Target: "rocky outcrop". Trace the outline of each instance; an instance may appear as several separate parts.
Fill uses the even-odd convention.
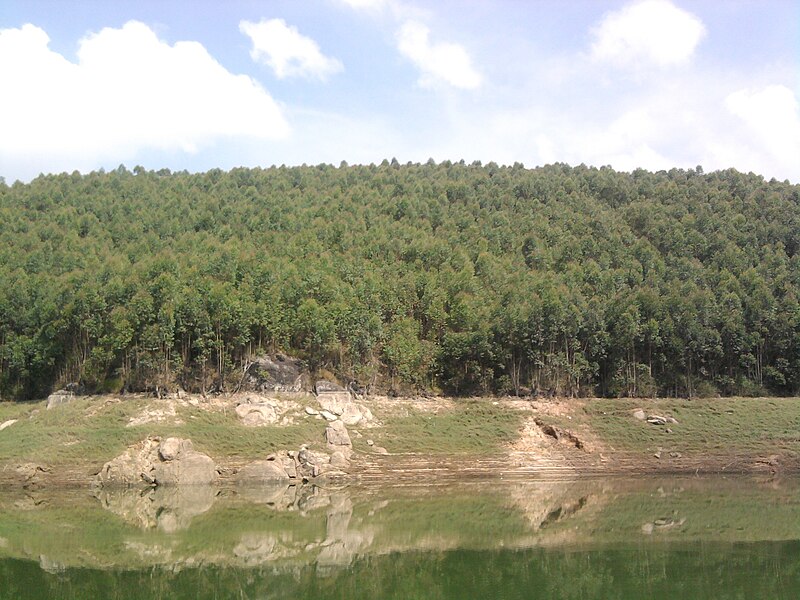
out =
[[[148,438],[127,449],[124,453],[105,464],[97,476],[99,484],[108,485],[133,486],[146,484],[151,485],[197,485],[213,483],[217,477],[216,465],[210,457],[194,450],[191,440],[178,438],[167,438],[163,440],[156,438]]]
[[[356,425],[363,422],[369,422],[373,420],[373,415],[368,408],[360,404],[355,403],[350,392],[337,384],[326,380],[320,380],[315,385],[315,392],[322,411],[321,415],[331,422],[334,418],[339,418],[347,425]]]
[[[319,403],[322,409],[330,412],[336,415],[342,415],[346,406],[352,402],[352,398],[349,391],[335,383],[325,380],[316,381],[315,388],[315,392]]]
[[[46,408],[49,409],[59,405],[71,402],[77,395],[81,395],[86,392],[85,388],[81,384],[72,382],[66,385],[64,388],[52,393],[47,399],[47,404]]]
[[[308,381],[307,369],[304,362],[298,359],[281,354],[277,354],[273,356],[263,356],[256,358],[247,370],[244,379],[244,387],[249,390],[261,392],[300,392],[305,388]]]

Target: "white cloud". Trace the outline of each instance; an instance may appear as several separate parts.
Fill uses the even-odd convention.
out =
[[[253,44],[250,54],[253,60],[265,64],[271,68],[279,79],[297,76],[324,81],[331,75],[343,70],[343,65],[339,60],[325,56],[315,41],[303,35],[294,27],[287,25],[283,19],[270,19],[255,23],[244,21],[239,24],[240,31],[250,37]]]
[[[473,67],[469,56],[463,47],[457,44],[444,42],[430,43],[430,31],[426,25],[413,21],[407,21],[398,32],[397,37],[398,48],[401,53],[412,61],[422,72],[422,76],[419,81],[420,85],[427,87],[433,86],[437,81],[442,81],[454,87],[465,89],[474,89],[480,86],[482,80],[481,76]]]
[[[725,100],[727,110],[742,121],[747,128],[750,140],[747,149],[755,158],[756,168],[764,172],[772,171],[777,167],[781,170],[798,170],[800,163],[800,105],[794,93],[788,88],[782,85],[771,85],[757,91],[744,89],[729,94]]]
[[[706,28],[698,17],[677,7],[667,0],[643,0],[628,5],[618,11],[607,14],[594,32],[594,42],[591,48],[591,55],[594,60],[609,63],[619,67],[653,66],[664,67],[685,63],[690,59],[699,43],[706,33]]]
[[[356,10],[376,11],[383,8],[389,4],[389,0],[339,0],[344,4],[350,8]]]
[[[80,41],[76,64],[49,49],[49,38],[44,30],[29,24],[19,29],[0,30],[0,79],[11,93],[0,94],[0,171],[17,173],[26,178],[43,171],[88,169],[134,158],[143,150],[194,152],[224,138],[235,136],[272,140],[286,137],[290,130],[279,106],[267,92],[250,77],[229,73],[197,42],[180,42],[170,45],[158,39],[154,32],[142,23],[131,21],[119,29],[107,28]]]

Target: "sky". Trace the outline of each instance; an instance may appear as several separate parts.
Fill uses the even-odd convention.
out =
[[[612,167],[622,171],[704,167],[705,172],[729,168],[800,183],[800,0],[438,0],[434,2],[407,0],[135,0],[1,0],[0,5],[0,174],[7,182],[31,180],[40,174],[129,167],[198,171],[274,165],[368,164],[394,158],[402,163],[446,160],[536,166],[557,162]]]

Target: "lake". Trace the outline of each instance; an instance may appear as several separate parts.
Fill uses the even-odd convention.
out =
[[[3,490],[0,499],[0,599],[88,598],[341,599],[375,598],[490,599],[652,599],[800,598],[800,481],[730,477],[695,478],[490,481],[392,486],[156,489],[144,491],[40,490]]]

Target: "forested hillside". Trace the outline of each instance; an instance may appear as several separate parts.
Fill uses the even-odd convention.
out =
[[[534,169],[458,163],[400,165],[386,160],[382,165],[216,170],[202,174],[118,170],[108,173],[41,176],[29,184],[0,185],[0,393],[4,399],[40,397],[66,382],[80,381],[88,390],[140,390],[181,385],[192,390],[232,389],[250,357],[264,350],[303,357],[312,369],[327,369],[342,378],[392,390],[437,389],[453,394],[536,392],[589,395],[792,394],[800,388],[800,186],[731,171],[702,174],[702,170],[618,173],[610,169],[555,165]]]

